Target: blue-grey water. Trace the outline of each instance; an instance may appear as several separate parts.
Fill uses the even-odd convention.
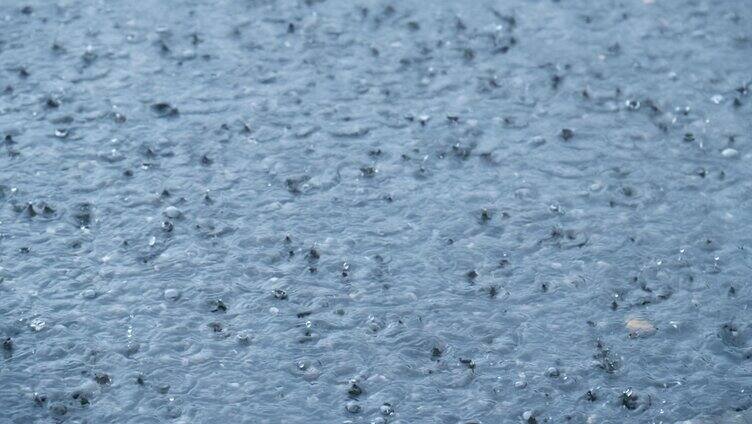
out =
[[[7,423],[680,423],[752,423],[752,179],[752,3],[748,0],[586,0],[430,1],[413,0],[5,1],[0,2],[0,389],[0,422]]]

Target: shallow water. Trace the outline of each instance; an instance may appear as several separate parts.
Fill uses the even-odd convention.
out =
[[[0,367],[0,422],[11,422],[478,423],[752,422],[751,222],[750,214],[752,7],[751,1],[574,1],[526,0],[463,2],[309,0],[155,1],[123,2],[34,1],[1,4],[0,86],[0,336],[4,342]]]

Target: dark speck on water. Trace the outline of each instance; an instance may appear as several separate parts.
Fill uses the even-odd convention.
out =
[[[435,1],[401,0],[65,1],[11,0],[1,2],[0,77],[0,423],[468,423],[598,423],[735,424],[752,422],[752,324],[750,317],[752,134],[752,10],[749,0],[632,0],[605,2],[578,0]]]

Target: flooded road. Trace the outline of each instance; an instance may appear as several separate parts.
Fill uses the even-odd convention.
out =
[[[583,0],[436,1],[258,0],[106,2],[5,0],[0,8],[0,239],[0,422],[17,423],[560,423],[752,423],[752,202],[752,5],[751,1]]]

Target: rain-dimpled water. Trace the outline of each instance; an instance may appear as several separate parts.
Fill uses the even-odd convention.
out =
[[[0,423],[366,423],[371,424],[606,423],[752,423],[752,202],[752,3],[748,0],[480,0],[476,1],[362,0],[74,1],[4,0],[0,12]]]

